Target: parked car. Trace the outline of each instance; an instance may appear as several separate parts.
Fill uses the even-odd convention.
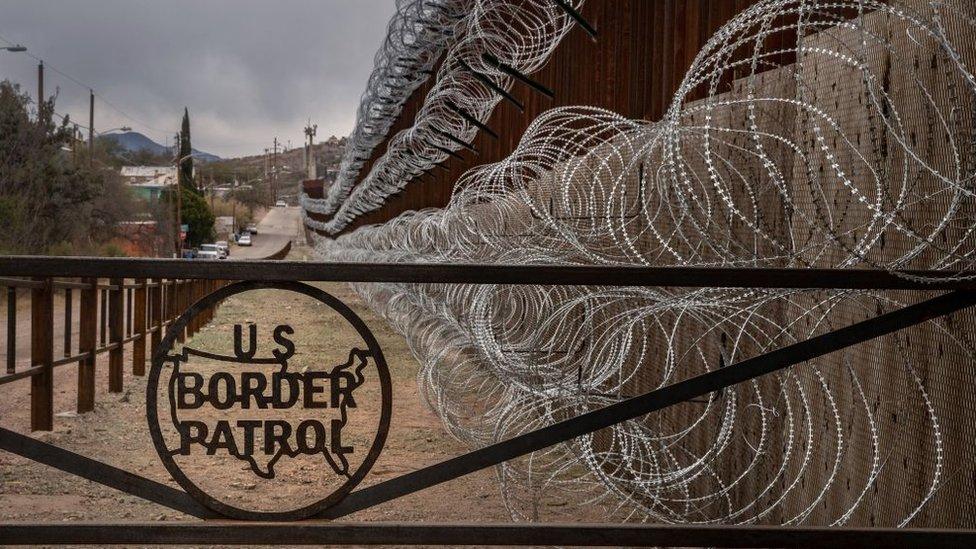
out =
[[[238,241],[238,246],[251,246],[252,244],[251,235],[247,233],[243,233],[240,237]]]
[[[218,241],[215,243],[223,258],[227,258],[230,254],[229,245],[227,241]]]
[[[258,229],[256,224],[255,223],[251,223],[246,226],[246,233],[252,234],[250,235],[258,234]]]
[[[287,207],[287,203],[283,200],[278,200],[275,205],[277,207]]]
[[[225,258],[217,244],[211,243],[201,245],[198,254],[198,258],[211,259],[223,259]]]

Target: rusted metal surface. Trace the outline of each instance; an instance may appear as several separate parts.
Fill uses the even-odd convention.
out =
[[[0,539],[13,544],[68,543],[125,544],[199,543],[342,544],[486,544],[667,545],[683,544],[734,547],[833,546],[908,546],[938,543],[942,546],[970,546],[976,534],[968,530],[914,530],[698,526],[596,525],[397,525],[393,524],[349,525],[322,523],[206,523],[185,524],[125,526],[118,524],[0,524]],[[108,268],[115,274],[141,278],[166,278],[167,269],[182,268],[184,276],[224,280],[240,274],[237,269],[250,269],[250,277],[432,282],[707,286],[724,285],[784,287],[857,287],[917,287],[920,283],[886,272],[795,269],[659,269],[590,267],[443,265],[392,265],[226,262],[207,264],[174,261],[58,259],[62,272],[80,268],[85,276],[95,277]],[[319,516],[334,519],[607,427],[759,377],[975,305],[975,290],[958,290],[843,328],[563,421],[378,484],[337,497]],[[189,494],[0,427],[0,448],[203,519],[227,512]],[[249,289],[284,288],[304,292],[320,290],[294,282],[271,282],[258,280],[221,288],[200,301],[174,321],[156,351],[161,358],[194,318],[226,297]],[[199,281],[193,283],[157,284],[153,290],[167,290],[172,301],[167,313],[180,312],[180,307],[219,284]],[[52,285],[47,277],[42,288],[35,288],[32,302],[40,334],[50,336],[42,326],[49,317]],[[32,368],[32,383],[50,376],[49,336],[35,346],[40,365]],[[111,350],[118,351],[124,342],[141,336],[120,339],[122,317],[113,317]],[[59,268],[43,260],[17,268],[36,269],[31,275],[45,278],[44,270]],[[115,299],[109,309],[112,316],[120,309],[122,283],[113,282]],[[940,285],[968,288],[970,282],[955,280],[924,285],[928,290]],[[79,346],[94,345],[94,333],[87,329]],[[151,386],[146,407],[150,415],[157,409]],[[0,273],[7,274],[14,264],[0,258]],[[96,293],[96,281],[89,277],[88,296]],[[390,426],[388,412],[383,429]],[[39,412],[39,423],[47,418]]]
[[[880,548],[903,549],[918,547],[969,548],[976,544],[976,532],[930,529],[774,527],[768,526],[568,524],[534,524],[352,523],[304,522],[266,523],[210,521],[204,522],[144,523],[82,523],[72,524],[28,523],[0,525],[0,540],[13,545],[60,544],[111,544],[278,545],[410,545],[603,546],[651,547],[658,546],[742,547]]]
[[[343,500],[365,477],[381,453],[389,432],[392,410],[392,384],[388,367],[379,344],[363,320],[337,298],[318,288],[297,282],[250,282],[237,283],[218,289],[192,305],[171,326],[154,358],[148,381],[146,408],[149,431],[160,459],[170,474],[184,490],[204,506],[223,516],[245,520],[298,520],[317,514]],[[189,477],[174,459],[174,450],[168,446],[161,429],[161,420],[173,421],[175,432],[182,432],[182,426],[176,423],[175,409],[172,415],[161,416],[158,412],[160,387],[170,386],[161,380],[162,373],[179,371],[179,364],[191,355],[238,364],[279,364],[286,370],[288,360],[296,350],[292,341],[290,351],[272,351],[273,358],[256,358],[256,326],[252,324],[249,350],[245,350],[242,344],[243,337],[241,324],[235,327],[234,344],[235,356],[223,356],[183,347],[181,355],[171,355],[177,333],[225,299],[252,291],[265,289],[282,290],[308,296],[338,314],[351,326],[366,345],[366,350],[352,349],[349,355],[367,357],[375,367],[381,396],[378,426],[363,461],[353,470],[333,468],[336,475],[346,479],[337,489],[305,507],[271,512],[245,509],[209,494]],[[275,329],[275,341],[287,340],[287,334],[293,334],[295,329],[282,324]],[[275,477],[274,469],[269,469],[270,479]],[[292,377],[304,375],[303,373],[290,373]]]
[[[661,118],[694,58],[713,33],[740,11],[754,4],[756,0],[656,0],[616,0],[612,2],[587,2],[578,15],[598,31],[596,40],[589,39],[586,25],[580,25],[559,45],[546,65],[530,79],[552,92],[552,98],[526,86],[516,86],[511,92],[515,100],[500,103],[486,124],[499,138],[482,131],[471,145],[480,153],[462,158],[452,157],[440,165],[446,169],[433,169],[414,180],[400,193],[392,197],[380,208],[359,217],[342,232],[347,232],[364,225],[386,221],[408,210],[446,206],[458,177],[472,167],[501,160],[512,152],[528,126],[541,112],[555,107],[575,105],[596,105],[635,119],[657,120]],[[389,139],[412,124],[434,82],[428,81],[414,91],[388,133],[387,140],[375,148],[371,157],[360,172],[361,179],[386,152]],[[774,33],[767,38],[772,44],[785,38]],[[310,213],[313,220],[326,221],[329,217]],[[776,61],[786,65],[793,60],[785,57]]]
[[[976,289],[976,280],[961,278],[959,272],[937,271],[908,271],[897,273],[879,269],[860,269],[685,267],[445,264],[415,263],[338,263],[287,261],[240,261],[230,260],[206,262],[174,259],[100,258],[53,258],[25,257],[0,257],[0,272],[31,276],[52,276],[58,272],[77,277],[92,277],[120,273],[128,277],[189,278],[219,280],[282,280],[360,282],[573,285],[611,286],[710,287],[839,289],[943,290]],[[171,308],[180,308],[176,301]]]

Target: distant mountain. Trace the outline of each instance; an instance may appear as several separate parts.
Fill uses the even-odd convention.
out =
[[[146,151],[154,155],[171,155],[173,151],[169,148],[159,144],[139,132],[125,132],[123,133],[113,133],[100,136],[100,139],[112,141],[120,145],[122,149],[131,152]],[[194,158],[203,162],[212,162],[222,160],[218,156],[195,149],[192,149]]]

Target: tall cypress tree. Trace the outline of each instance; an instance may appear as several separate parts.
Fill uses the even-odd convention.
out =
[[[180,161],[178,178],[180,185],[195,192],[197,191],[193,179],[193,165],[192,150],[188,109],[185,108],[184,116],[182,122],[182,127],[180,135],[179,154]]]
[[[193,162],[188,109],[185,108],[179,142],[179,156],[180,162],[178,173],[180,200],[181,207],[180,212],[182,223],[188,226],[188,244],[192,246],[198,246],[202,243],[213,239],[214,235],[213,229],[215,218],[200,189],[195,188],[193,177]]]

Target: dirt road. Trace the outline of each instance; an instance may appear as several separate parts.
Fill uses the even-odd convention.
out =
[[[258,226],[259,233],[253,237],[254,244],[249,247],[240,247],[232,244],[231,257],[235,259],[256,259],[265,258],[282,249],[289,240],[297,243],[302,236],[300,210],[297,208],[270,208]],[[56,359],[77,352],[79,326],[78,313],[80,306],[80,291],[72,292],[73,317],[71,327],[71,348],[65,354],[63,342],[65,327],[63,314],[64,292],[58,291],[55,295],[54,342]],[[30,296],[28,291],[24,290],[18,294],[18,308],[16,354],[16,366],[17,370],[30,367]],[[1,367],[5,366],[6,339],[5,314],[0,320],[0,351]],[[6,310],[6,292],[0,302],[2,312]]]

